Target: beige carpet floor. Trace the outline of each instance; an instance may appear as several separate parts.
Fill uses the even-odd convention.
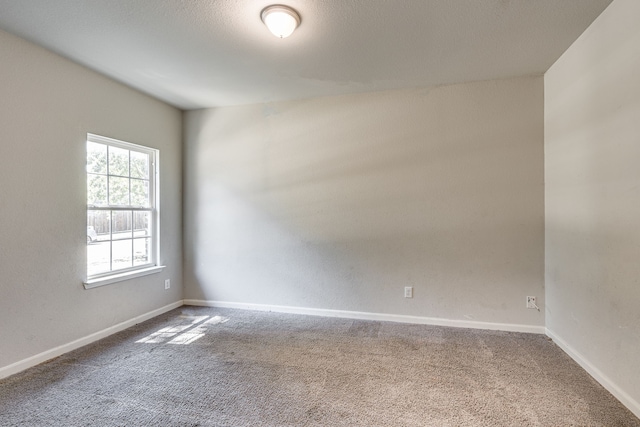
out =
[[[182,307],[54,360],[0,381],[0,426],[400,426],[640,426],[640,421],[544,335],[500,332],[223,309]]]

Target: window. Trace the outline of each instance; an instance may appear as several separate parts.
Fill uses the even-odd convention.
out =
[[[149,268],[157,265],[158,241],[157,237],[158,223],[156,178],[158,151],[153,149],[96,135],[88,134],[86,145],[87,151],[87,273],[88,279],[84,287],[94,287],[131,277],[134,273],[145,272],[156,272]]]

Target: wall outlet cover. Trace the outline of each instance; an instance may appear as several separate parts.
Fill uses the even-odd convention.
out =
[[[526,299],[526,308],[531,309],[535,309],[537,308],[536,301],[536,297],[534,296],[527,296]]]

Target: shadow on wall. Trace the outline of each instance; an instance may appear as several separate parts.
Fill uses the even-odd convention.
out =
[[[640,313],[637,309],[640,293],[638,282],[640,275],[640,265],[634,261],[640,252],[637,236],[629,232],[629,224],[637,219],[633,210],[619,210],[616,218],[611,218],[608,204],[593,205],[587,210],[566,196],[566,189],[549,191],[547,196],[553,207],[546,223],[546,279],[549,304],[547,308],[549,315],[549,324],[554,332],[564,336],[579,336],[590,344],[595,330],[588,325],[595,319],[602,330],[619,332],[630,336],[606,347],[613,349],[618,349],[640,339],[637,326],[640,322]],[[560,207],[567,204],[573,205],[573,210]],[[610,338],[614,338],[615,334],[606,334]],[[588,349],[577,349],[586,353]],[[559,302],[562,308],[555,307]]]
[[[530,140],[516,141],[511,135],[531,133],[532,122],[505,108],[487,108],[474,102],[460,104],[439,103],[411,91],[375,94],[201,111],[190,116],[189,161],[196,166],[189,179],[189,255],[204,299],[347,309],[385,311],[384,288],[397,283],[429,282],[438,289],[431,304],[438,304],[438,295],[450,292],[452,283],[474,288],[483,282],[540,281],[542,251],[532,258],[525,247],[543,235],[540,209],[532,209],[531,195],[522,189],[531,187],[542,196],[541,168],[531,162]],[[499,310],[503,302],[486,300],[486,305]],[[509,126],[491,126],[506,119]],[[482,303],[483,289],[474,292]]]

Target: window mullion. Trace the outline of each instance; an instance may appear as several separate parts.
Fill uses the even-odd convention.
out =
[[[109,231],[109,271],[112,272],[113,270],[113,216],[114,218],[113,213],[110,213],[109,220],[110,224]]]
[[[152,212],[156,211],[152,207],[124,206],[96,206],[88,205],[88,210],[102,210],[109,211],[107,210],[122,211],[143,211]]]
[[[110,203],[110,153],[110,146],[107,145],[107,159],[106,163],[107,173],[106,178],[107,176],[107,197],[106,201],[108,206]]]
[[[129,149],[128,154],[128,197],[129,205],[130,207],[132,203],[131,196],[131,152]]]

